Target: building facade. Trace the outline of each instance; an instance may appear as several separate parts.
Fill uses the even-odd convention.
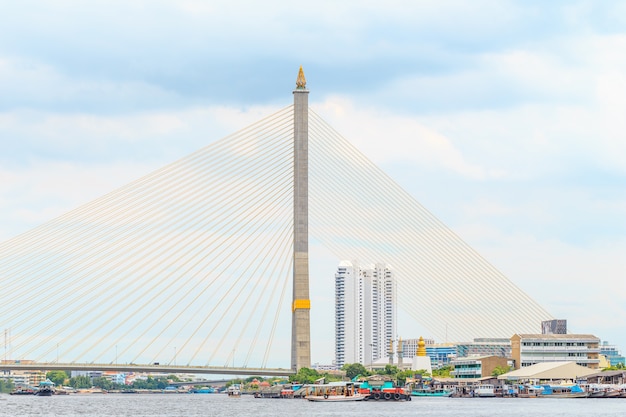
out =
[[[600,361],[599,355],[600,353],[600,339],[593,335],[575,334],[515,334],[511,339],[511,355],[514,360],[516,369],[544,362],[557,362],[564,361],[573,362],[591,369],[598,369]]]
[[[456,344],[458,357],[479,356],[498,356],[507,358],[511,357],[511,343],[510,339],[492,338],[475,338],[473,342],[459,343]]]
[[[389,266],[381,263],[361,267],[356,261],[343,261],[339,264],[335,277],[335,328],[336,332],[335,341],[335,363],[339,369],[345,364],[353,363],[370,364],[381,358],[389,356],[390,342],[394,340],[396,333],[396,286],[393,272]]]
[[[493,372],[497,367],[508,368],[508,359],[500,356],[469,356],[471,357],[458,358],[452,361],[451,364],[455,368],[450,374],[454,379],[474,380],[485,377],[491,376]]]
[[[611,366],[617,366],[619,365],[626,366],[626,359],[621,353],[618,347],[614,345],[610,345],[608,341],[603,341],[600,347],[600,354],[605,356],[609,362]]]

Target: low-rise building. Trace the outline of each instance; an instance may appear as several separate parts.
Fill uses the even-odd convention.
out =
[[[470,356],[472,357],[457,358],[450,363],[454,366],[454,370],[450,373],[455,379],[472,380],[491,376],[496,367],[508,368],[509,364],[509,359],[497,356]]]
[[[600,361],[599,356],[600,350],[599,344],[600,340],[597,336],[582,334],[516,334],[511,337],[511,355],[515,363],[515,369],[518,369],[539,363],[548,362],[573,362],[591,369],[598,369]]]

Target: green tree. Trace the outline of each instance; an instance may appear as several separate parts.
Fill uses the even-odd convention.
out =
[[[353,363],[351,364],[347,364],[343,365],[342,370],[346,371],[346,377],[350,379],[352,379],[359,375],[363,376],[367,376],[370,374],[367,370],[362,364],[358,363]]]
[[[69,377],[69,376],[65,371],[59,370],[53,370],[55,371],[50,371],[46,373],[46,378],[53,382],[54,384],[58,386],[62,386]]]
[[[383,374],[393,376],[397,375],[397,374],[399,371],[398,367],[393,365],[387,364],[384,369]]]
[[[453,370],[452,366],[448,365],[444,366],[437,369],[433,369],[432,375],[433,377],[450,378],[450,372]]]
[[[0,380],[0,392],[4,393],[8,393],[14,390],[15,387],[12,379],[7,379],[9,380]]]
[[[289,382],[296,382],[304,384],[310,384],[315,382],[315,380],[319,379],[321,376],[317,371],[312,369],[302,367],[296,374],[289,377]]]
[[[104,390],[110,390],[114,388],[113,385],[114,385],[111,381],[106,378],[102,377],[96,377],[98,378],[93,378],[92,383],[93,386],[98,387]]]
[[[404,370],[406,371],[401,371],[396,374],[396,379],[398,383],[399,386],[404,386],[406,383],[406,379],[408,378],[412,378],[416,373],[420,373],[420,371]]]
[[[509,372],[511,369],[511,367],[509,366],[496,366],[492,372],[491,376],[492,376],[496,377]]]
[[[80,389],[91,388],[92,384],[91,380],[88,376],[84,375],[80,375],[75,377],[70,378],[69,385],[76,389]]]
[[[622,370],[626,368],[625,365],[621,363],[617,363],[616,365],[613,365],[603,369],[602,371],[609,371],[618,370]]]

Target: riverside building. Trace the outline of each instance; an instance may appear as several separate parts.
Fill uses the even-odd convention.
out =
[[[379,263],[362,266],[356,261],[343,261],[339,264],[335,277],[335,295],[336,299],[335,324],[335,362],[338,368],[350,363],[370,364],[381,358],[386,357],[393,351],[393,345],[389,342],[394,340],[396,333],[396,285],[393,272],[389,265]]]
[[[576,334],[516,334],[511,337],[511,349],[512,357],[515,361],[515,367],[516,369],[544,362],[553,362],[568,361],[575,362],[579,365],[587,367],[591,369],[598,369],[600,361],[600,339],[594,335]]]

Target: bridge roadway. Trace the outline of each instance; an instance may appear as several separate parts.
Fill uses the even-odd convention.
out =
[[[0,363],[0,372],[5,371],[24,371],[33,370],[50,371],[54,370],[73,371],[104,371],[127,372],[164,373],[214,374],[219,375],[250,376],[286,376],[293,375],[297,372],[291,369],[271,368],[247,368],[196,366],[167,365],[153,364],[149,365],[131,364],[99,364],[91,363],[87,364],[69,363],[47,363],[40,362],[36,363]]]

